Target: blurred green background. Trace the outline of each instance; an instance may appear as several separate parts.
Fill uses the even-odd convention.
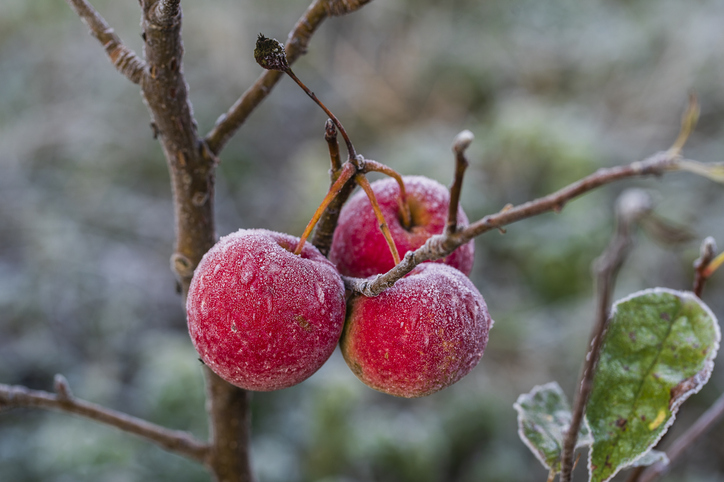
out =
[[[343,121],[359,152],[407,174],[424,174],[448,185],[452,177],[451,139],[463,128],[475,132],[462,201],[470,219],[543,195],[601,167],[631,162],[668,148],[676,136],[689,91],[698,93],[703,116],[685,151],[685,156],[704,161],[724,161],[724,3],[720,0],[447,0],[375,0],[355,15],[325,21],[294,70]],[[168,174],[137,87],[114,71],[97,42],[63,0],[1,0],[0,17],[0,382],[50,390],[54,373],[64,373],[77,396],[206,438],[202,372],[185,329],[184,313],[169,266],[174,230]],[[672,250],[642,236],[620,276],[616,297],[654,286],[688,289],[700,239],[711,234],[724,249],[724,200],[722,187],[683,173],[659,179],[632,180],[604,188],[570,204],[558,215],[548,214],[510,226],[506,235],[490,232],[477,239],[474,278],[496,322],[481,365],[455,386],[424,399],[404,400],[377,393],[358,382],[337,352],[317,374],[295,388],[253,395],[253,464],[260,482],[289,481],[500,481],[545,480],[545,471],[518,438],[513,401],[533,387],[556,379],[570,395],[575,387],[593,316],[590,265],[612,233],[614,200],[625,187],[638,186],[650,191],[662,216],[696,231],[699,240]],[[218,235],[244,227],[263,227],[299,235],[326,190],[328,162],[323,135],[325,116],[289,79],[283,79],[222,153],[218,177]],[[0,481],[209,481],[202,467],[114,429],[63,414],[18,410],[0,414]],[[251,57],[257,32],[282,40],[307,6],[306,0],[184,0],[185,71],[200,131],[205,132],[261,72]],[[724,430],[720,423],[664,481],[724,481]],[[138,2],[95,0],[94,4],[130,47],[141,52]],[[718,366],[707,386],[683,406],[673,431],[679,433],[724,390],[724,369]],[[724,316],[723,273],[715,275],[703,296],[718,316]]]

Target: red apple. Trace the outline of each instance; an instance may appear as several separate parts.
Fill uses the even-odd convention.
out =
[[[399,187],[395,179],[386,179],[374,182],[372,186],[387,224],[401,257],[408,251],[415,250],[424,244],[430,236],[442,233],[445,228],[450,197],[447,188],[435,181],[422,176],[403,176],[413,224],[407,230],[401,223],[399,200]],[[389,271],[395,264],[369,200],[364,192],[360,191],[351,197],[340,213],[338,226],[335,231],[329,257],[336,265],[340,273],[347,276],[366,277]],[[472,241],[460,247],[448,256],[438,261],[452,266],[469,275],[472,269],[474,254],[474,244]],[[458,222],[462,225],[467,225],[468,220],[463,210],[458,208]]]
[[[230,383],[248,390],[271,391],[295,385],[312,375],[330,357],[339,339],[345,316],[344,284],[334,266],[311,244],[305,244],[300,257],[292,253],[299,240],[292,236],[260,229],[238,231],[222,238],[204,257],[195,271],[189,290],[187,304],[188,327],[192,341],[202,360],[211,370]]]
[[[444,264],[423,263],[390,288],[374,298],[355,294],[348,302],[348,315],[340,343],[343,355],[349,367],[362,382],[375,389],[396,396],[409,398],[425,396],[438,391],[458,381],[476,366],[483,354],[493,322],[490,317],[484,299],[472,283],[463,273]]]

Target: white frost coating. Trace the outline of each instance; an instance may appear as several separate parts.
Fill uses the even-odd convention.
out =
[[[539,392],[550,390],[559,392],[563,396],[563,400],[566,401],[565,395],[559,384],[555,381],[541,385],[537,385],[529,392],[520,395],[512,407],[517,411],[518,431],[518,435],[521,440],[531,451],[546,469],[550,470],[551,468],[547,463],[539,449],[532,444],[529,439],[525,436],[523,424],[524,420],[524,408],[520,405],[527,399],[533,399]],[[591,429],[585,416],[582,423],[589,436],[583,439],[579,436],[577,440],[576,448],[590,446],[593,442]]]
[[[711,375],[721,339],[721,333],[717,318],[708,306],[704,303],[693,292],[674,290],[669,288],[655,287],[635,292],[615,302],[612,307],[610,317],[614,317],[617,311],[618,305],[644,295],[667,293],[675,296],[685,301],[692,301],[696,303],[705,311],[712,321],[715,334],[715,339],[707,361],[703,369],[692,377],[694,385],[691,389],[681,394],[670,407],[671,416],[662,429],[659,436],[649,445],[648,449],[630,461],[617,467],[610,477],[601,482],[609,482],[620,470],[630,467],[649,453],[666,433],[675,420],[680,405],[692,395],[700,391],[703,386],[707,383]],[[588,459],[589,482],[593,479],[592,475],[593,471],[592,464],[593,450],[589,450]]]

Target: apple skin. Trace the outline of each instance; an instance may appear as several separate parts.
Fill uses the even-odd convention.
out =
[[[349,367],[362,382],[372,388],[398,397],[413,398],[429,395],[455,383],[471,371],[480,361],[488,340],[489,331],[493,324],[483,298],[470,280],[461,272],[445,264],[423,263],[376,298],[369,298],[359,294],[352,296],[348,302],[347,318],[340,343],[342,353]]]
[[[188,328],[193,343],[203,362],[220,377],[232,384],[248,390],[267,391],[282,389],[301,382],[318,370],[334,351],[344,324],[345,312],[345,294],[343,282],[334,266],[312,244],[306,243],[299,257],[293,251],[299,239],[289,235],[259,229],[238,231],[222,238],[203,258],[195,271],[189,290],[187,301]]]
[[[399,187],[395,179],[382,179],[371,184],[398,251],[402,258],[406,252],[420,248],[432,235],[441,234],[445,229],[450,196],[447,188],[438,182],[422,176],[405,176],[403,179],[412,216],[412,226],[409,231],[402,226],[398,202],[399,198]],[[379,228],[379,224],[369,200],[363,191],[359,191],[349,199],[341,211],[329,255],[330,260],[335,263],[340,273],[347,276],[366,277],[386,272],[394,267],[394,262],[386,241]],[[471,241],[457,249],[448,256],[436,261],[450,265],[469,275],[472,269],[474,258],[474,243]],[[458,224],[467,226],[468,220],[463,210],[458,208]]]

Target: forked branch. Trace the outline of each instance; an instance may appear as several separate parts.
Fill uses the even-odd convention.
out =
[[[361,293],[367,296],[376,296],[400,279],[422,262],[443,258],[474,238],[488,231],[498,229],[518,221],[552,211],[560,212],[569,201],[597,188],[623,179],[646,176],[659,176],[671,171],[691,170],[692,163],[709,173],[712,169],[704,169],[705,165],[721,169],[719,164],[704,164],[680,158],[678,154],[665,151],[654,155],[647,159],[626,165],[602,169],[547,196],[533,200],[517,206],[505,208],[498,213],[489,215],[454,233],[437,235],[429,238],[423,246],[407,253],[399,264],[389,271],[371,280],[366,280],[349,278],[345,280],[347,288]]]
[[[75,398],[70,391],[67,382],[61,375],[56,375],[55,387],[56,393],[34,390],[21,386],[13,386],[0,384],[0,410],[19,408],[38,408],[65,412],[82,416],[139,436],[167,450],[206,464],[209,452],[209,446],[197,440],[187,432],[168,429],[135,417],[82,400]]]

